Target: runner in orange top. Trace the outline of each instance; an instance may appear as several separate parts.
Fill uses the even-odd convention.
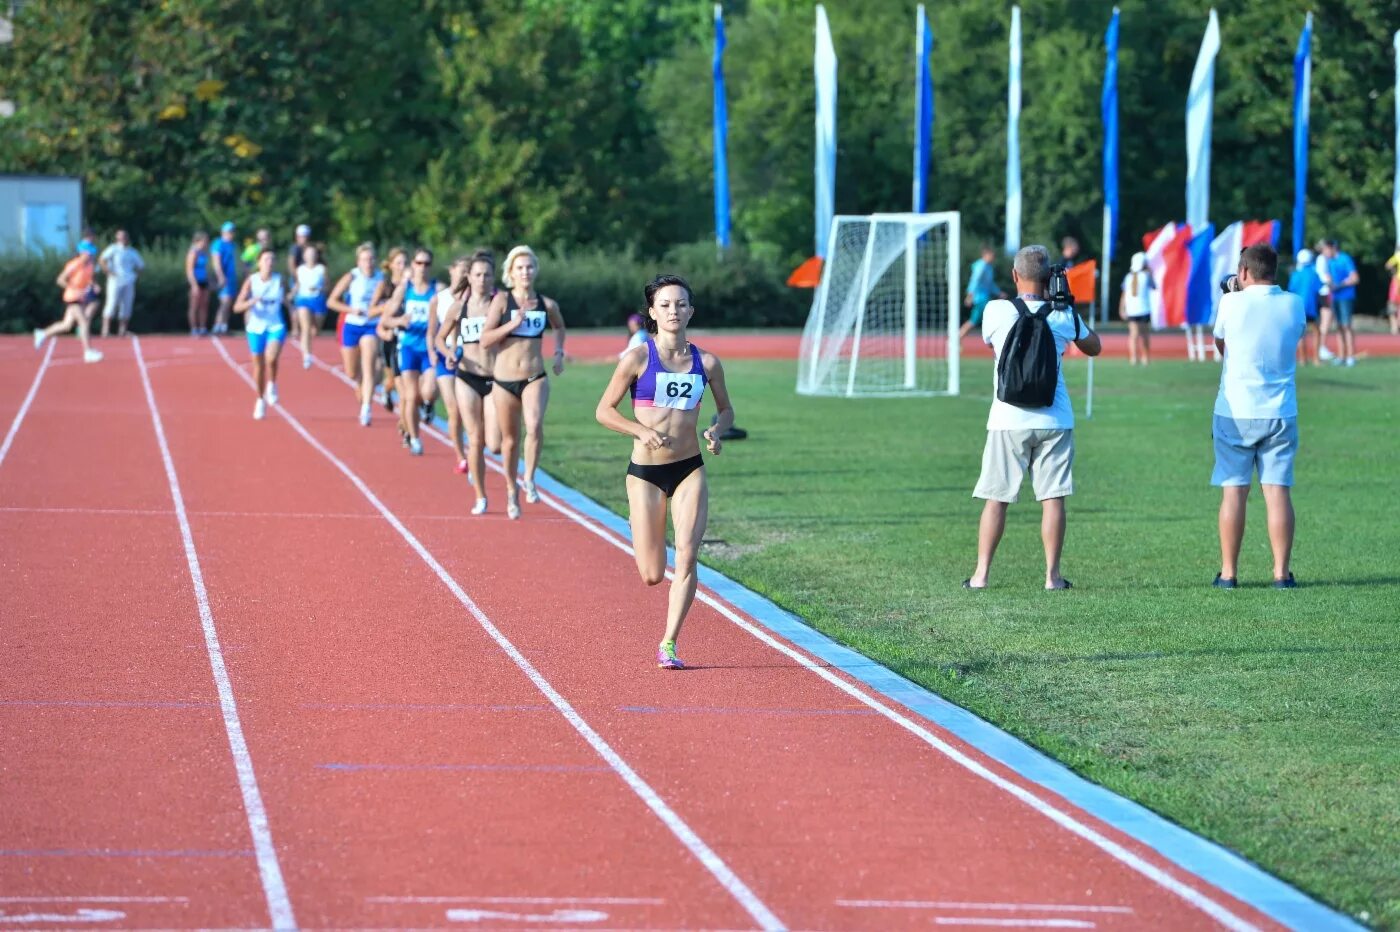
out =
[[[83,240],[78,244],[77,255],[66,263],[56,282],[63,291],[65,311],[62,319],[46,328],[34,330],[34,343],[37,350],[50,337],[76,329],[83,348],[84,362],[96,362],[102,360],[102,354],[91,348],[89,339],[90,313],[96,311],[98,289],[93,280],[97,254],[97,248],[89,240]]]

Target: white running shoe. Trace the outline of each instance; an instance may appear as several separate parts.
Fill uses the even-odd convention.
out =
[[[415,438],[410,438],[408,447],[411,455],[418,456],[423,455],[423,445],[420,438],[413,437]]]
[[[1330,361],[1337,357],[1326,345],[1319,346],[1318,354],[1319,358],[1325,361]]]
[[[304,354],[303,359],[303,370],[309,370],[312,366],[312,358],[310,354]]]
[[[517,500],[513,499],[508,499],[507,510],[507,515],[510,520],[518,520],[521,516],[521,510]]]
[[[270,405],[276,405],[279,400],[279,393],[275,382],[271,382],[266,386],[265,393],[266,402]]]
[[[529,480],[522,480],[522,484],[527,502],[533,504],[540,502],[540,496],[538,491],[534,482]]]
[[[371,423],[371,406],[368,404],[362,404],[360,409],[359,418],[360,425],[368,427]]]
[[[36,328],[33,332],[34,344],[35,349],[41,348],[47,337],[44,330]]]
[[[486,513],[488,505],[487,498],[477,498],[470,513],[473,515],[480,515]]]
[[[255,403],[253,414],[254,420],[260,420],[264,419],[266,415],[267,405],[263,398],[258,398]]]
[[[100,351],[89,349],[84,352],[83,357],[85,363],[95,363],[100,361],[104,358],[102,353]]]
[[[1355,367],[1356,363],[1356,359],[1353,357],[1348,357],[1345,361],[1345,367]]]

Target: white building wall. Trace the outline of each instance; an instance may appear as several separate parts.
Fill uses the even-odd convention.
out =
[[[0,174],[0,253],[51,250],[68,253],[75,247],[84,224],[83,209],[83,182],[81,178],[62,176],[15,175]]]

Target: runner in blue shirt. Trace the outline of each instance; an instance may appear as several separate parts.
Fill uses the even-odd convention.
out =
[[[236,241],[236,225],[231,221],[227,221],[221,225],[221,237],[211,248],[213,259],[217,263],[222,276],[222,285],[218,293],[218,306],[212,333],[217,334],[227,333],[230,313],[240,285],[238,248]]]
[[[972,312],[960,329],[959,338],[963,338],[975,327],[980,327],[982,317],[986,304],[1000,293],[995,282],[995,251],[991,245],[984,243],[981,248],[981,257],[972,264],[963,305]]]

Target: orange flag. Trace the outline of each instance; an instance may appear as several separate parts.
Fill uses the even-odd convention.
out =
[[[1095,300],[1097,260],[1090,260],[1076,265],[1067,270],[1066,277],[1072,295],[1076,303],[1085,304],[1091,303]]]
[[[787,280],[787,286],[798,288],[819,288],[823,266],[823,258],[818,256],[808,259],[794,271]]]

